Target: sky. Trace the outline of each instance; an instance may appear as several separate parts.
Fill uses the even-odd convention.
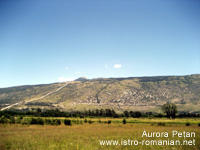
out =
[[[0,88],[15,86],[53,83],[58,82],[70,81],[80,77],[94,78],[103,77],[107,78],[112,77],[132,77],[151,76],[200,74],[200,0],[83,0],[43,0],[39,1],[33,0],[0,0]]]

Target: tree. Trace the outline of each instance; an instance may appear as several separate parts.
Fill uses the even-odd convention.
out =
[[[177,108],[175,104],[171,103],[167,103],[163,105],[162,108],[163,112],[166,113],[167,117],[167,118],[171,118],[171,116],[174,120],[175,116],[176,112],[177,114]]]
[[[101,109],[100,112],[99,116],[100,115],[101,116],[105,116],[105,110]]]
[[[142,113],[138,111],[136,111],[135,114],[136,118],[138,118],[142,116]]]
[[[92,116],[92,113],[90,109],[88,111],[88,115],[91,116]]]
[[[36,112],[37,110],[37,114],[41,113],[41,109],[39,108],[37,108]]]
[[[67,121],[65,118],[64,123],[66,125],[70,125],[71,127],[72,123],[71,125],[71,120],[67,119]]]
[[[123,119],[123,124],[126,124],[126,119]]]
[[[112,117],[112,113],[111,109],[105,109],[106,117]]]
[[[129,117],[130,116],[128,111],[126,110],[123,112],[126,117]]]
[[[44,125],[44,120],[41,118],[37,118],[37,124],[42,125]]]
[[[100,110],[96,109],[96,114],[95,112],[96,116],[99,116],[99,111]]]

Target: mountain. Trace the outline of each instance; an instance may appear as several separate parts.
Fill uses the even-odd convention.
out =
[[[85,77],[81,77],[75,80],[76,81],[85,81],[89,80]]]
[[[104,109],[109,108],[114,109],[118,112],[125,110],[141,111],[145,112],[146,111],[161,112],[161,106],[167,102],[174,103],[177,105],[179,111],[196,111],[200,111],[200,74],[193,74],[195,75],[179,76],[168,76],[146,77],[113,78],[98,78],[89,80],[84,77],[79,78],[75,81],[63,83],[58,83],[42,85],[34,85],[24,86],[5,88],[0,88],[0,109],[4,108],[8,106],[10,110],[29,110],[32,108],[51,109],[55,109],[57,108],[63,111],[71,111],[91,109]]]

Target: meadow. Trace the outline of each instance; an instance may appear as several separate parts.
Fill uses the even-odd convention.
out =
[[[0,124],[0,150],[9,149],[18,149],[45,150],[78,150],[76,149],[85,150],[120,149],[129,150],[127,149],[145,150],[147,149],[152,150],[156,149],[175,150],[200,150],[200,128],[198,124],[200,120],[191,118],[189,119],[179,119],[171,120],[163,118],[159,119],[153,119],[141,118],[137,119],[131,118],[126,119],[127,123],[125,124],[122,123],[122,119],[104,118],[87,118],[87,120],[90,120],[94,123],[84,123],[84,119],[82,119],[82,124],[77,124],[73,123],[72,126],[65,126],[63,121],[61,125],[54,126],[52,125],[38,125],[4,124]],[[158,145],[152,145],[148,142],[146,144],[144,140],[149,141],[156,140],[156,141],[163,140],[169,141],[174,140],[174,141],[179,140],[181,145],[168,145],[164,144]],[[144,131],[147,133],[156,132],[158,137],[157,138],[155,133],[154,137],[142,136]],[[111,143],[111,145],[107,145],[107,143],[101,144],[102,140],[106,140],[109,142],[118,141],[118,145]],[[195,138],[194,135],[190,135],[190,137],[183,137],[184,133],[195,133]],[[168,137],[161,136],[162,131],[164,133],[168,132]],[[143,144],[134,145],[134,141],[143,142]],[[176,130],[179,135],[178,134],[172,137],[172,132]],[[183,140],[189,141],[187,144],[183,145]],[[105,122],[111,119],[111,125]],[[188,126],[184,125],[188,122],[191,124]],[[72,120],[78,120],[75,118],[68,118]],[[100,120],[105,123],[99,123],[99,119]],[[133,140],[132,144],[128,140]],[[60,118],[62,122],[64,118]],[[81,119],[78,119],[79,123]],[[158,124],[163,123],[165,124]]]

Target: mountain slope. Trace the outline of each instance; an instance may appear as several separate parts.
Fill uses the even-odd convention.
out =
[[[99,78],[90,80],[80,81],[74,81],[70,83],[58,91],[41,99],[27,103],[23,102],[26,100],[44,95],[54,90],[60,86],[62,86],[66,83],[51,84],[47,85],[33,86],[26,86],[3,89],[0,89],[0,104],[5,106],[5,103],[12,104],[15,102],[21,102],[21,104],[13,107],[12,109],[28,109],[38,107],[45,109],[49,109],[58,108],[65,111],[73,111],[77,110],[109,108],[115,109],[117,111],[122,111],[126,109],[130,110],[151,111],[160,111],[160,107],[167,102],[171,102],[175,103],[178,107],[180,111],[199,111],[200,101],[200,77],[199,73],[194,75],[184,76],[171,76],[149,77],[143,77],[135,78],[137,77],[123,78]]]

